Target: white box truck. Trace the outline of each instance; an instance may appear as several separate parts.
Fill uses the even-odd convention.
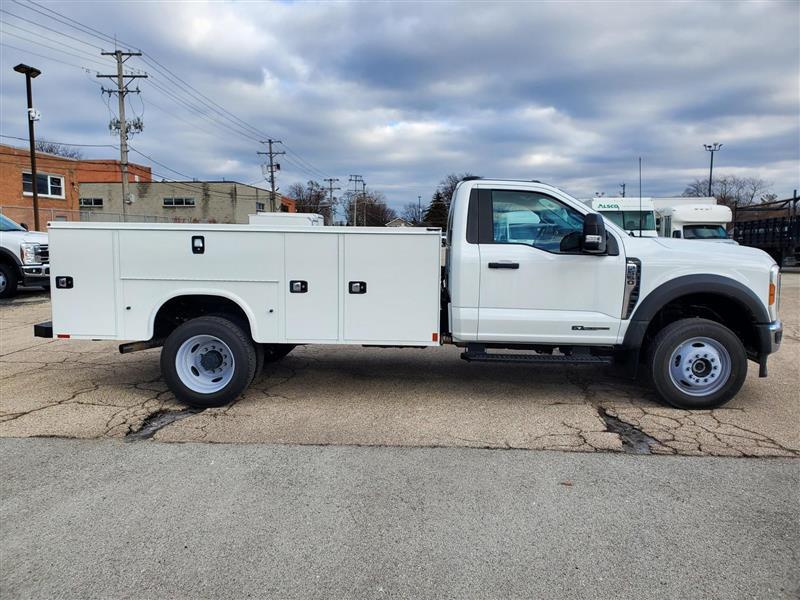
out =
[[[729,207],[722,205],[696,204],[686,204],[663,208],[659,211],[661,235],[666,237],[723,242],[737,244],[727,235],[727,228],[732,221],[732,212]]]
[[[452,343],[465,349],[461,357],[472,362],[509,362],[556,365],[622,362],[634,374],[641,367],[662,399],[678,407],[703,408],[720,405],[735,395],[746,377],[748,359],[759,362],[761,376],[767,375],[767,357],[781,344],[782,326],[778,319],[779,269],[765,252],[743,247],[726,248],[682,240],[632,237],[577,200],[554,187],[536,182],[468,178],[457,186],[449,212],[445,269],[440,263],[440,230],[421,228],[286,227],[253,225],[78,223],[50,223],[52,322],[35,325],[35,335],[68,339],[133,340],[120,346],[122,352],[160,346],[163,378],[178,399],[197,406],[221,406],[243,393],[265,361],[282,359],[296,344],[353,344],[373,346],[433,347]]]

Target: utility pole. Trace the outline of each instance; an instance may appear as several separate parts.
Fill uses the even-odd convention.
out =
[[[421,203],[421,195],[418,195],[418,202],[417,221],[415,224],[418,225],[422,222]]]
[[[41,74],[41,71],[33,67],[21,63],[14,67],[15,71],[26,75],[27,108],[30,151],[32,186],[33,214],[34,218],[34,230],[38,232],[40,227],[39,218],[39,211],[36,160],[34,130],[34,123],[39,117],[37,111],[34,110],[32,102],[32,89],[31,80]]]
[[[119,116],[118,123],[110,122],[110,128],[118,127],[120,138],[120,163],[122,179],[122,201],[123,219],[125,221],[126,207],[131,201],[128,176],[128,143],[129,125],[126,120],[125,111],[125,96],[133,91],[138,94],[140,89],[128,90],[129,83],[126,79],[146,78],[147,74],[125,74],[123,67],[125,62],[132,56],[141,56],[141,52],[124,52],[118,49],[113,52],[101,52],[101,55],[115,57],[118,72],[114,75],[97,75],[98,78],[116,79],[117,90],[101,88],[103,93],[114,94],[118,95]],[[134,131],[141,131],[141,121],[137,120],[130,129]]]
[[[358,188],[358,184],[363,182],[363,178],[361,175],[357,175],[351,174],[348,181],[353,183],[353,226],[357,226],[357,206]]]
[[[620,184],[621,192],[621,197],[623,197],[624,198],[626,194],[626,182],[625,184],[624,182]]]
[[[712,195],[712,183],[713,169],[714,153],[720,150],[723,144],[719,143],[714,143],[710,145],[704,143],[704,149],[711,153],[710,164],[709,176],[708,191],[708,196],[711,197]]]
[[[362,200],[364,216],[363,222],[364,226],[367,226],[367,205],[366,188],[366,184],[363,178],[361,182],[362,186]]]
[[[270,210],[273,212],[277,211],[276,198],[275,173],[280,170],[280,164],[274,162],[274,157],[280,155],[286,154],[286,151],[277,151],[273,150],[273,144],[282,144],[281,140],[268,139],[267,141],[262,141],[261,144],[268,144],[268,152],[256,152],[260,155],[269,155],[269,176],[271,192],[270,193]]]
[[[333,194],[335,190],[340,190],[340,187],[334,187],[334,183],[338,182],[340,180],[337,178],[325,178],[324,181],[328,182],[329,202],[329,208],[331,216],[331,220],[333,223],[333,210],[335,199]]]

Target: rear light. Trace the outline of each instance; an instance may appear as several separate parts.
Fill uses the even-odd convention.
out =
[[[57,338],[62,339],[68,339],[70,338],[70,334],[57,334]]]

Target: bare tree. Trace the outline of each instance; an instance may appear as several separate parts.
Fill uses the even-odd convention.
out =
[[[382,192],[369,190],[365,193],[357,193],[349,192],[345,194],[346,198],[344,204],[345,215],[347,223],[354,223],[360,226],[383,226],[388,222],[397,217],[396,212],[388,206],[385,196]]]
[[[47,141],[47,140],[35,140],[35,148],[37,152],[41,152],[78,160],[83,159],[83,154],[81,150],[73,146],[70,146]]]
[[[417,225],[423,222],[424,208],[418,203],[407,203],[401,211],[400,216],[407,222]]]
[[[727,175],[716,178],[712,185],[712,195],[716,198],[718,203],[729,206],[748,206],[762,201],[769,196],[770,183],[759,177],[740,177],[733,175]],[[682,195],[686,197],[706,197],[708,190],[708,179],[695,179],[685,189]]]
[[[456,187],[465,177],[473,177],[474,175],[468,172],[465,172],[460,174],[456,173],[451,173],[445,176],[440,182],[436,191],[441,194],[441,201],[445,202],[448,207],[452,199],[452,197]]]
[[[304,185],[301,183],[295,183],[289,186],[287,192],[287,196],[293,199],[296,204],[296,211],[299,213],[314,213],[323,215],[326,224],[332,224],[333,208],[327,196],[325,188],[316,181],[311,180]]]

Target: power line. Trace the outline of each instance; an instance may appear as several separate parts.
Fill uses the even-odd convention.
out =
[[[102,50],[102,47],[92,44],[74,36],[52,28],[37,22],[8,11],[4,9],[0,9],[0,12],[41,28],[76,41],[97,50]],[[21,26],[10,23],[5,24],[23,29]]]
[[[39,53],[7,43],[2,41],[0,45],[9,48],[35,56],[69,66],[75,67],[86,71],[90,71],[96,73],[97,69],[92,69],[88,67],[69,62],[47,55]]]
[[[184,93],[212,113],[210,114],[187,103],[185,99],[172,95],[173,99],[187,106],[191,106],[194,111],[208,119],[223,119],[231,124],[220,126],[227,127],[229,131],[256,141],[270,136],[258,128],[250,124],[198,90],[164,65],[150,53],[142,53],[142,60],[174,84],[176,80],[182,84]],[[17,0],[12,0],[18,5],[90,36],[103,42],[118,43],[131,48],[136,46],[114,38],[92,27],[32,0],[25,4]],[[327,174],[284,143],[285,151],[292,155],[286,157],[287,161],[301,171],[316,177],[323,176]],[[91,45],[75,37],[77,41]],[[237,129],[230,129],[231,125]]]
[[[95,59],[87,57],[86,55],[69,52],[61,48],[55,47],[29,38],[10,31],[4,31],[5,35],[9,35],[41,47],[83,60],[89,61],[106,67],[107,65]]]
[[[62,146],[87,147],[105,147],[112,148],[116,149],[118,147],[111,144],[87,144],[71,143],[59,142],[47,140],[42,139],[41,141],[46,141],[51,144]],[[22,141],[28,141],[28,139],[23,137],[0,134],[0,137],[19,140]]]

